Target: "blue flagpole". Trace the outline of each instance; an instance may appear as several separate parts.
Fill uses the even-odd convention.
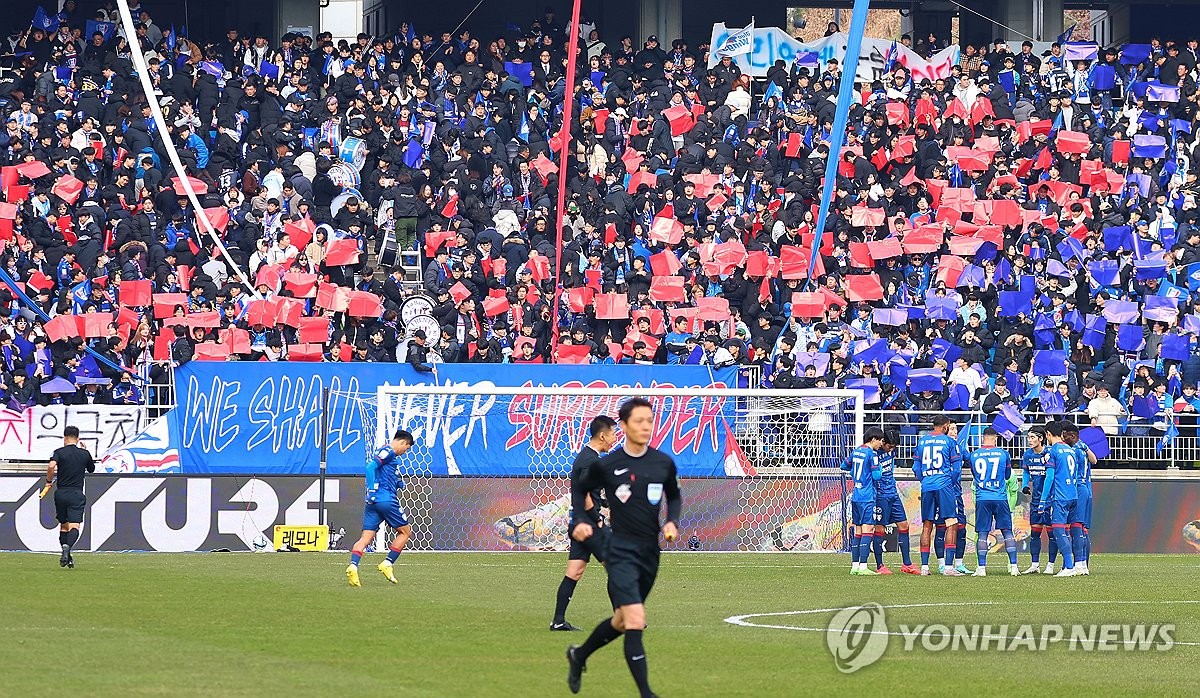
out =
[[[869,0],[855,0],[844,59],[838,97],[822,189],[822,194],[809,266],[810,274],[805,287],[811,287],[814,281],[811,272],[815,267],[832,199],[848,118],[861,46],[869,7]]]

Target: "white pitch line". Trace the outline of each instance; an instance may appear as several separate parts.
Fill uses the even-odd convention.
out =
[[[817,609],[747,614],[728,617],[723,620],[733,625],[744,627],[772,629],[807,632],[828,632],[828,627],[821,628],[753,623],[746,620],[753,618],[798,615],[810,615],[839,612],[845,608],[825,608]],[[1106,600],[1065,600],[1063,601],[1022,601],[1019,605],[1149,605],[1200,604],[1200,600],[1179,600],[1159,601],[1137,600],[1122,601]],[[1017,605],[1017,602],[998,601],[994,602],[951,602],[881,605],[886,609],[942,607],[990,606]],[[979,639],[996,640],[1014,640],[1016,636],[988,635],[981,635]],[[899,632],[871,630],[866,633],[874,635],[905,636]],[[1200,642],[1191,642],[1175,641],[1173,645],[1192,646],[1200,646]]]

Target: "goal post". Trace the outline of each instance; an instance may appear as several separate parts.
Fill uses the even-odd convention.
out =
[[[485,384],[383,385],[373,393],[340,393],[337,398],[360,409],[367,448],[364,458],[400,428],[413,433],[416,442],[400,464],[408,488],[399,495],[414,524],[410,548],[436,550],[566,550],[570,465],[587,439],[588,424],[599,414],[616,418],[621,403],[634,396],[649,399],[657,415],[651,444],[675,458],[684,489],[683,540],[695,550],[842,550],[845,544],[844,481],[838,466],[852,448],[862,443],[865,419],[863,393],[854,389],[762,390],[707,387],[495,386]]]

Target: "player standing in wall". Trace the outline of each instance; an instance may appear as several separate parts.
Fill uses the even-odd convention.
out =
[[[983,447],[970,454],[969,461],[974,480],[975,498],[978,566],[973,575],[980,577],[986,576],[986,558],[989,546],[989,533],[993,528],[1001,533],[1009,560],[1009,572],[1011,576],[1019,576],[1020,572],[1017,566],[1017,547],[1012,528],[1012,519],[1007,489],[1007,484],[1012,472],[1009,454],[1003,449],[998,447],[998,433],[993,427],[988,427],[983,431],[982,440]]]
[[[568,525],[567,533],[570,546],[566,571],[557,591],[555,610],[550,631],[569,631],[582,630],[565,621],[565,614],[577,584],[583,575],[589,561],[594,556],[601,565],[605,562],[610,531],[603,524],[600,508],[608,505],[602,498],[602,490],[596,487],[585,495],[586,520],[593,528],[593,535],[585,541],[578,541],[570,536],[575,522],[573,509]],[[611,450],[616,440],[615,423],[609,416],[601,415],[593,419],[589,426],[589,439],[573,462],[570,474],[570,481],[573,489],[575,483],[583,478],[589,469],[598,465],[601,456]]]
[[[1089,532],[1091,525],[1092,499],[1092,466],[1098,462],[1096,456],[1080,438],[1077,424],[1070,422],[1064,422],[1063,441],[1076,450],[1080,470],[1077,487],[1078,494],[1076,516],[1072,523],[1072,542],[1076,541],[1076,529],[1078,530],[1079,548],[1073,550],[1077,570],[1080,575],[1090,576],[1090,541]]]
[[[1075,568],[1073,551],[1079,547],[1074,539],[1083,537],[1081,529],[1072,528],[1071,524],[1077,520],[1078,498],[1077,482],[1080,471],[1078,451],[1063,441],[1064,425],[1060,422],[1054,422],[1047,426],[1048,439],[1051,445],[1049,460],[1038,511],[1050,510],[1052,532],[1056,539],[1063,559],[1063,568],[1055,577],[1070,577],[1079,574]]]
[[[86,503],[84,488],[86,474],[95,472],[95,463],[90,453],[79,445],[79,428],[74,426],[66,426],[63,436],[64,445],[52,453],[48,466],[45,485],[38,496],[43,499],[57,479],[57,487],[54,497],[57,519],[60,525],[59,541],[61,546],[60,567],[74,568],[72,549],[78,541]]]
[[[679,537],[678,524],[682,503],[674,461],[667,455],[649,446],[655,419],[652,404],[643,398],[631,398],[620,406],[619,419],[625,438],[624,446],[603,459],[572,484],[573,525],[572,538],[586,542],[595,532],[591,524],[587,523],[586,494],[594,488],[603,487],[610,505],[612,530],[607,563],[608,591],[615,614],[599,623],[583,645],[567,647],[568,685],[573,694],[579,692],[583,673],[590,655],[623,634],[626,661],[642,698],[654,696],[649,686],[643,631],[645,627],[645,601],[652,589],[658,572],[660,552],[658,537],[661,532],[668,542]],[[665,497],[667,508],[666,522],[660,524],[660,508]]]
[[[1048,562],[1045,568],[1045,574],[1052,574],[1058,550],[1058,545],[1051,531],[1049,511],[1040,506],[1041,494],[1045,480],[1046,469],[1050,454],[1047,444],[1046,433],[1043,427],[1034,427],[1028,434],[1027,439],[1029,447],[1023,455],[1022,491],[1031,496],[1029,507],[1031,565],[1022,574],[1034,574],[1040,572],[1040,561],[1043,531],[1047,534],[1048,544]]]
[[[877,459],[880,466],[880,477],[876,484],[876,507],[879,518],[873,541],[877,570],[880,574],[891,574],[890,570],[882,563],[883,543],[886,536],[886,525],[894,524],[897,528],[898,545],[902,556],[901,573],[920,575],[919,568],[913,565],[911,559],[908,517],[898,492],[894,475],[895,449],[899,444],[899,435],[897,429],[891,428],[884,430],[884,440],[881,450],[877,451]]]
[[[877,456],[884,443],[884,432],[877,427],[872,427],[865,433],[865,443],[851,452],[842,467],[850,472],[853,484],[850,500],[852,509],[851,518],[854,529],[854,538],[851,546],[852,558],[851,575],[877,575],[877,571],[867,567],[877,526],[880,521],[879,512],[876,505],[877,483],[881,476],[881,470]]]
[[[399,475],[399,458],[415,444],[412,434],[405,430],[397,430],[389,444],[379,448],[366,465],[366,491],[362,535],[352,548],[351,560],[346,572],[350,586],[361,587],[358,571],[358,565],[365,550],[373,541],[382,523],[386,521],[397,533],[391,545],[385,560],[379,564],[377,569],[393,584],[398,583],[392,569],[411,534],[411,527],[405,511],[399,504],[397,491],[406,485]]]
[[[914,474],[921,483],[922,534],[921,539],[921,575],[929,575],[929,557],[931,541],[936,524],[944,523],[948,532],[958,523],[957,514],[956,490],[951,478],[961,478],[961,455],[956,441],[947,434],[951,420],[944,415],[936,415],[932,421],[932,433],[918,439],[913,465]],[[965,576],[954,567],[956,537],[947,535],[944,552],[945,556],[941,571],[945,576]]]

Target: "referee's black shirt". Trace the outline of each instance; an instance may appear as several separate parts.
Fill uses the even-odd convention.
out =
[[[95,464],[90,453],[74,444],[70,444],[59,448],[51,455],[51,460],[55,462],[57,467],[57,485],[59,489],[83,489],[86,473],[95,472]]]
[[[585,493],[597,487],[604,487],[610,509],[613,535],[639,542],[657,544],[660,528],[659,512],[663,499],[667,504],[667,520],[677,523],[681,508],[681,499],[675,464],[669,456],[651,447],[640,457],[632,457],[622,448],[613,452],[588,469],[578,481],[572,483],[572,503],[575,521],[585,521]]]
[[[600,462],[600,454],[589,445],[585,445],[573,462],[570,474],[571,489],[574,491],[577,482],[583,478],[587,472]],[[602,494],[600,487],[596,487],[586,492],[592,496],[592,507],[585,510],[586,518],[576,519],[572,509],[572,521],[583,521],[595,526],[599,523]]]

